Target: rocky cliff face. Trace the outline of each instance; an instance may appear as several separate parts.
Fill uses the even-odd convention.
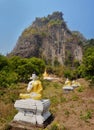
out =
[[[63,65],[64,64],[66,60],[72,60],[76,59],[81,62],[83,54],[82,53],[82,43],[85,39],[84,38],[79,36],[77,32],[73,32],[69,30],[63,18],[63,16],[62,12],[55,12],[51,15],[47,15],[49,16],[41,18],[36,18],[36,19],[31,26],[30,26],[24,30],[19,38],[15,47],[13,50],[9,55],[15,55],[23,57],[28,57],[26,58],[33,57],[38,57],[44,59],[47,63],[51,63],[53,65],[56,61]],[[70,57],[72,58],[69,58]]]

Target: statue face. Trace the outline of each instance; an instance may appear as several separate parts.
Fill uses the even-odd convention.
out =
[[[32,79],[36,79],[37,78],[36,74],[32,74]]]

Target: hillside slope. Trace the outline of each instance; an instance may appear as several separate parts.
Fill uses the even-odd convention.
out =
[[[64,82],[64,79],[59,79],[61,80],[50,82],[52,81],[42,81],[43,87],[44,87],[43,94],[43,98],[49,98],[51,102],[50,108],[50,112],[51,112],[54,118],[52,122],[48,125],[47,126],[44,130],[93,130],[94,128],[94,88],[90,88],[88,83],[86,80],[82,79],[78,79],[78,81],[81,85],[81,87],[76,88],[74,91],[66,94],[62,91],[62,87]],[[5,90],[4,89],[0,92],[2,93],[0,97],[0,130],[5,130],[5,128],[8,130],[8,123],[12,120],[14,116],[17,112],[13,106],[15,100],[19,99],[19,93],[23,92],[24,93],[26,92],[26,88],[27,84],[18,84],[16,87],[16,88]],[[36,130],[40,130],[40,128],[34,128]],[[33,130],[33,127],[32,129]]]

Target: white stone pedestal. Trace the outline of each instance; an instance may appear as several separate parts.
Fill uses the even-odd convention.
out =
[[[63,89],[64,92],[67,93],[74,90],[75,89],[71,86],[64,86]]]
[[[34,125],[39,124],[37,125],[42,125],[46,119],[47,120],[51,115],[50,111],[49,113],[50,100],[48,99],[39,100],[27,99],[23,99],[21,100],[17,100],[14,105],[14,106],[18,111],[18,112],[15,116],[13,120],[14,121],[21,122],[19,121],[24,122],[30,123]]]

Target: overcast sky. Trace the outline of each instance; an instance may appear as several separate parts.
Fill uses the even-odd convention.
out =
[[[30,25],[32,24],[36,17],[43,17],[53,13],[53,12],[58,11],[62,12],[64,15],[64,19],[67,23],[68,28],[73,31],[74,30],[80,31],[84,36],[88,39],[94,38],[94,0],[0,0],[0,54],[4,54],[5,55],[10,52],[15,47],[18,37],[21,35],[22,31]]]

